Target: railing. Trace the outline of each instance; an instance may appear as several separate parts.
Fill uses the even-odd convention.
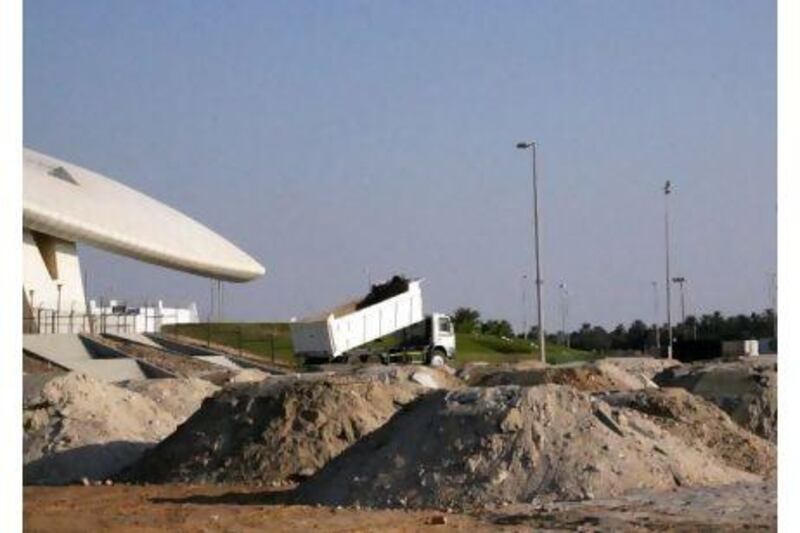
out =
[[[128,313],[111,313],[104,309],[100,309],[93,313],[71,311],[67,313],[59,313],[55,310],[40,307],[32,309],[28,316],[23,316],[23,333],[32,334],[65,333],[69,334],[86,332],[91,333],[117,333],[156,332],[160,331],[162,324],[171,324],[177,322],[178,313],[145,312],[136,314]]]

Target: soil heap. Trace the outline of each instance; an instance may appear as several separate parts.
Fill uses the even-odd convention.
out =
[[[139,458],[144,451],[175,430],[179,420],[152,400],[142,395],[115,385],[99,381],[80,373],[71,372],[64,374],[36,374],[24,376],[23,418],[24,484],[63,484],[87,478],[91,480],[105,479]]]
[[[172,414],[180,425],[199,409],[204,399],[214,394],[221,388],[204,379],[194,378],[162,378],[158,379],[137,380],[125,382],[121,384],[124,388],[138,393],[156,402],[160,408]]]
[[[595,392],[614,390],[627,391],[656,386],[650,379],[641,374],[630,372],[613,363],[603,360],[589,363],[577,363],[553,366],[529,365],[508,365],[491,368],[481,368],[468,380],[471,385],[482,386],[518,385],[527,386],[550,384],[568,385],[582,391]]]
[[[417,382],[420,372],[429,373],[436,380],[437,371],[418,367],[368,367],[349,374],[312,374],[273,377],[259,384],[232,384],[202,405],[201,409],[174,433],[121,475],[122,479],[143,482],[248,482],[276,484],[309,476],[356,441],[382,425],[400,408],[431,389]]]
[[[746,429],[775,443],[777,442],[777,358],[773,356],[760,356],[734,361],[718,361],[697,363],[668,369],[654,377],[654,381],[665,387],[678,387],[683,388],[714,403],[730,415],[733,420]]]
[[[636,488],[663,490],[682,485],[714,485],[759,480],[758,476],[725,466],[706,449],[691,447],[634,410],[622,408],[613,409],[606,403],[567,386],[543,385],[534,387],[505,386],[485,388],[475,387],[448,392],[438,391],[418,401],[342,454],[298,488],[294,496],[299,503],[380,507],[450,508],[460,509],[483,508],[509,503],[551,499],[586,499],[615,496]]]
[[[726,465],[767,477],[775,475],[777,464],[777,452],[774,444],[744,429],[737,424],[723,411],[713,403],[679,388],[665,388],[628,392],[613,393],[603,397],[604,401],[615,407],[624,407],[634,409],[662,428],[691,445],[706,448],[716,455]]]

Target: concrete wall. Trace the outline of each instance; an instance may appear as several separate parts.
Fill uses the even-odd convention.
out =
[[[83,283],[81,277],[79,260],[75,243],[39,234],[35,237],[31,231],[23,229],[23,296],[25,300],[25,307],[30,307],[33,319],[39,316],[37,310],[41,308],[53,312],[60,308],[62,315],[68,315],[71,311],[78,314],[85,314],[86,308]],[[67,332],[67,320],[55,322],[53,332]],[[61,286],[59,300],[59,285]]]

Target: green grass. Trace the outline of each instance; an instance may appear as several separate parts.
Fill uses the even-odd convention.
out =
[[[198,323],[163,326],[162,331],[166,333],[173,333],[190,337],[204,343],[209,340],[213,343],[221,344],[237,350],[241,347],[242,350],[263,358],[267,361],[271,361],[274,353],[275,362],[294,365],[296,361],[293,352],[288,323]]]
[[[200,323],[164,326],[162,330],[166,333],[173,333],[190,337],[204,343],[210,338],[210,342],[221,344],[238,350],[240,345],[244,351],[271,361],[274,347],[274,356],[276,361],[292,365],[296,363],[293,351],[289,327],[289,323]],[[467,362],[482,361],[490,363],[517,362],[538,357],[536,347],[524,340],[515,338],[507,340],[490,335],[457,333],[455,365],[460,366]],[[577,361],[588,361],[601,357],[596,354],[567,348],[561,345],[547,345],[547,361],[552,364],[560,364]],[[386,349],[395,342],[390,338],[386,338],[382,343],[372,343],[373,347]]]
[[[460,366],[467,362],[482,361],[490,363],[517,362],[529,359],[538,358],[538,351],[535,346],[524,340],[515,338],[506,340],[501,338],[489,335],[458,333],[456,341],[457,351],[455,362]],[[562,364],[577,361],[588,361],[598,358],[598,355],[583,351],[567,348],[562,345],[547,344],[547,361],[551,364]]]

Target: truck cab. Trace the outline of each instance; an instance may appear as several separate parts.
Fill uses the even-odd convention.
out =
[[[425,319],[432,321],[431,328],[430,345],[426,359],[427,363],[433,366],[440,366],[444,364],[447,359],[451,359],[455,356],[456,344],[454,326],[451,318],[447,315],[439,313],[435,313]]]
[[[435,313],[425,316],[423,320],[395,333],[396,343],[388,353],[390,359],[394,359],[402,356],[404,360],[408,360],[411,355],[411,359],[421,359],[427,364],[434,366],[441,366],[454,357],[456,350],[456,337],[452,320],[448,315],[440,313]]]

